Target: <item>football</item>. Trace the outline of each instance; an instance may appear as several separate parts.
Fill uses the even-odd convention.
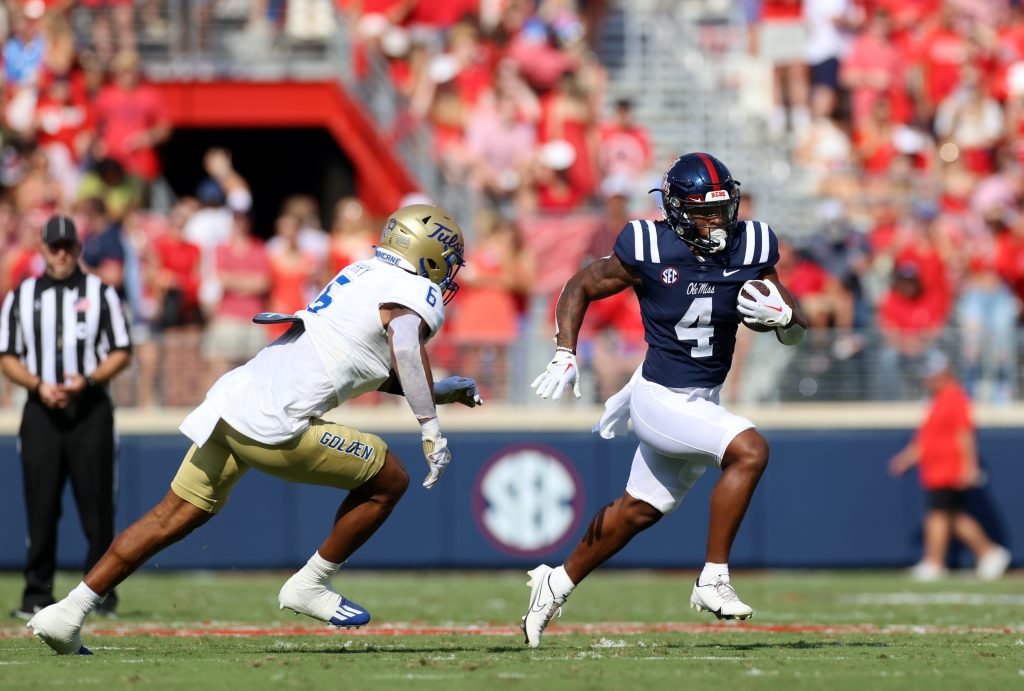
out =
[[[754,291],[758,291],[763,295],[767,295],[771,292],[764,280],[747,280],[741,287],[740,294],[751,299],[755,299]],[[743,320],[743,324],[752,330],[762,333],[772,331],[774,327],[760,324],[750,324]]]

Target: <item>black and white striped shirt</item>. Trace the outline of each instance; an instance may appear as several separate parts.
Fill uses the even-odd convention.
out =
[[[69,374],[90,375],[113,349],[131,350],[128,320],[120,298],[112,287],[103,284],[99,277],[78,270],[62,282],[46,276],[27,279],[7,294],[0,309],[0,354],[18,355],[31,373],[48,383],[63,383]]]

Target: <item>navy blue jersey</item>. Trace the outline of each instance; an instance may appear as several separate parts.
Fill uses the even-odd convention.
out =
[[[635,288],[639,301],[648,349],[642,375],[648,380],[671,388],[714,387],[723,383],[731,366],[737,330],[742,317],[737,310],[738,292],[745,281],[758,278],[779,260],[777,238],[766,222],[740,221],[725,250],[710,256],[698,257],[666,222],[645,220],[626,223],[614,245],[614,253],[622,262],[638,271],[643,282]]]

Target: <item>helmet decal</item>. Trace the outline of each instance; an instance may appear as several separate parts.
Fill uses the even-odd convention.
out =
[[[707,168],[711,183],[716,190],[720,189],[720,184],[717,171],[714,164],[708,155],[697,151],[696,156],[702,161]]]

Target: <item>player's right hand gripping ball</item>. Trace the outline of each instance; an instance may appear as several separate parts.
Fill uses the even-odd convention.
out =
[[[567,350],[556,350],[555,355],[542,374],[533,381],[531,387],[536,389],[536,393],[543,398],[559,399],[568,384],[572,383],[574,396],[579,399],[581,395],[578,379],[579,370],[575,355]]]
[[[743,322],[754,329],[758,326],[773,328],[788,326],[792,318],[792,308],[786,303],[778,289],[770,280],[751,280],[745,282],[742,286],[737,299],[737,309],[744,317]]]

